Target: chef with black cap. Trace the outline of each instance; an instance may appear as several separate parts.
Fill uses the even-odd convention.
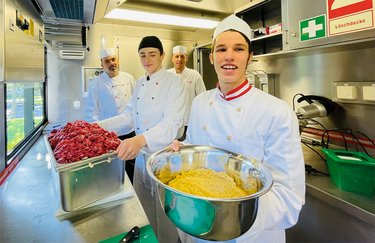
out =
[[[99,125],[108,130],[117,132],[122,129],[126,129],[130,130],[135,127],[136,136],[132,138],[123,140],[116,151],[118,157],[124,160],[136,158],[133,186],[157,237],[160,242],[177,242],[178,238],[176,227],[172,224],[164,213],[159,203],[155,185],[152,180],[148,175],[146,169],[146,161],[151,154],[169,145],[176,138],[178,131],[183,125],[183,120],[185,112],[185,90],[184,85],[177,75],[166,71],[162,64],[165,55],[161,41],[155,36],[146,36],[141,41],[139,45],[138,50],[140,61],[146,73],[141,78],[137,80],[135,90],[131,99],[128,103],[124,113],[120,115],[98,122]]]

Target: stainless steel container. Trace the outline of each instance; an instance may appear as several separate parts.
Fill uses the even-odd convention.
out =
[[[173,152],[169,149],[165,149],[155,153],[147,160],[147,171],[151,178],[156,182],[161,205],[169,219],[181,230],[193,236],[201,239],[219,241],[230,240],[240,236],[249,230],[256,218],[258,203],[258,198],[269,190],[273,183],[272,175],[266,167],[261,163],[254,159],[247,158],[232,152],[208,146],[201,146],[187,145],[181,147],[179,152]],[[224,171],[238,182],[245,191],[249,185],[249,181],[257,179],[258,185],[258,192],[245,197],[228,199],[224,199],[202,197],[189,194],[182,192],[168,186],[159,180],[156,176],[162,171],[171,175],[196,168],[208,168],[218,172]]]
[[[51,162],[54,168],[53,171],[53,175],[55,179],[57,190],[60,195],[62,209],[69,212],[76,211],[104,198],[114,194],[122,190],[124,186],[125,170],[125,165],[124,161],[117,158],[115,154],[111,153],[92,158],[82,160],[77,162],[66,164],[61,164],[57,163],[53,155],[47,136],[45,136],[45,142],[48,150],[51,155]]]

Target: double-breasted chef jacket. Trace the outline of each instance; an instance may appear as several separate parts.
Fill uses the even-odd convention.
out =
[[[148,175],[146,169],[146,161],[151,154],[171,144],[176,137],[178,131],[183,125],[183,119],[185,112],[185,89],[184,85],[178,76],[172,73],[167,72],[165,67],[150,76],[144,76],[137,80],[135,90],[131,99],[128,103],[125,112],[118,116],[99,122],[102,127],[111,131],[117,131],[124,128],[129,130],[134,126],[136,134],[143,134],[147,142],[147,144],[137,156],[135,165],[133,186],[151,224],[158,238],[159,242],[177,242],[178,238],[176,228],[170,221],[162,210],[153,181]]]
[[[297,224],[298,216],[305,199],[305,177],[304,162],[300,139],[298,122],[295,114],[287,103],[252,86],[246,81],[234,93],[229,92],[225,98],[218,88],[205,92],[196,97],[193,102],[191,115],[188,127],[186,143],[202,145],[208,145],[225,149],[251,157],[263,162],[271,172],[274,180],[271,190],[259,198],[257,217],[252,227],[243,235],[236,239],[228,242],[239,242],[244,243],[259,242],[270,243],[285,242],[285,229]],[[180,237],[183,242],[206,242],[182,233]]]
[[[89,122],[95,122],[106,119],[111,117],[116,116],[124,112],[126,105],[130,99],[135,87],[135,81],[132,75],[125,72],[118,72],[118,75],[116,77],[110,78],[106,72],[102,72],[100,75],[95,78],[89,83],[86,108],[85,111],[85,120]],[[126,134],[124,130],[120,130],[116,133],[119,135],[124,135]]]
[[[194,98],[199,94],[207,90],[206,89],[206,88],[203,80],[201,76],[196,70],[185,67],[182,72],[181,74],[176,73],[176,69],[174,68],[168,69],[167,71],[177,74],[181,79],[185,86],[186,96],[186,110],[184,118],[184,126],[187,126],[188,124],[189,119],[191,110],[191,105]]]

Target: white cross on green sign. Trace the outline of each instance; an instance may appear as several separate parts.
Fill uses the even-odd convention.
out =
[[[313,39],[321,38],[326,36],[326,26],[325,15],[321,15],[316,17],[300,21],[299,23],[300,31],[300,41],[312,40]]]

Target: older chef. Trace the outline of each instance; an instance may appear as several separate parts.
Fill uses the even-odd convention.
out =
[[[99,52],[100,59],[103,72],[91,81],[89,84],[87,100],[85,112],[85,120],[89,122],[95,122],[121,114],[124,110],[133,92],[135,85],[135,81],[132,75],[118,70],[119,62],[118,57],[116,54],[115,49],[111,48],[106,48]],[[134,160],[129,160],[126,164],[126,171],[131,181],[133,182]],[[121,140],[135,136],[134,130],[129,132],[121,130],[117,133]]]
[[[246,69],[251,60],[252,56],[250,37],[251,30],[247,23],[232,14],[220,23],[215,30],[213,36],[213,43],[210,58],[218,77],[218,88],[202,93],[193,101],[186,142],[194,144],[215,146],[253,157],[266,164],[273,176],[274,183],[270,191],[259,198],[257,217],[253,225],[245,234],[229,242],[273,242],[285,242],[285,229],[291,227],[296,224],[302,206],[305,200],[305,176],[303,155],[300,140],[298,122],[295,114],[287,103],[250,85],[246,78]],[[180,232],[179,231],[182,242],[206,242]],[[178,151],[179,141],[174,141],[173,146]]]
[[[154,152],[166,146],[176,139],[177,133],[183,122],[183,118],[185,111],[185,89],[183,84],[178,76],[166,71],[162,64],[165,55],[161,41],[155,36],[145,36],[140,43],[138,49],[140,60],[146,72],[136,83],[135,91],[125,110],[121,115],[98,122],[99,125],[106,129],[113,131],[117,131],[123,129],[131,130],[134,125],[136,134],[136,137],[124,140],[117,149],[118,157],[125,160],[136,157],[136,162],[133,185],[138,197],[157,236],[159,242],[177,242],[178,238],[177,232],[175,227],[169,220],[161,208],[152,179],[148,176],[145,165],[148,157]]]
[[[172,61],[175,67],[167,70],[168,71],[177,74],[181,79],[185,86],[186,94],[186,112],[184,118],[184,131],[183,136],[178,140],[184,140],[186,136],[186,132],[190,114],[192,101],[197,95],[207,90],[200,74],[195,70],[185,67],[188,60],[187,52],[185,47],[180,45],[173,48],[173,52]]]
[[[108,48],[100,51],[99,55],[103,72],[89,83],[87,101],[85,112],[85,117],[88,122],[95,122],[118,115],[123,112],[133,92],[135,85],[135,81],[132,75],[118,70],[119,61],[114,48]],[[127,134],[123,129],[117,133],[121,136]]]

